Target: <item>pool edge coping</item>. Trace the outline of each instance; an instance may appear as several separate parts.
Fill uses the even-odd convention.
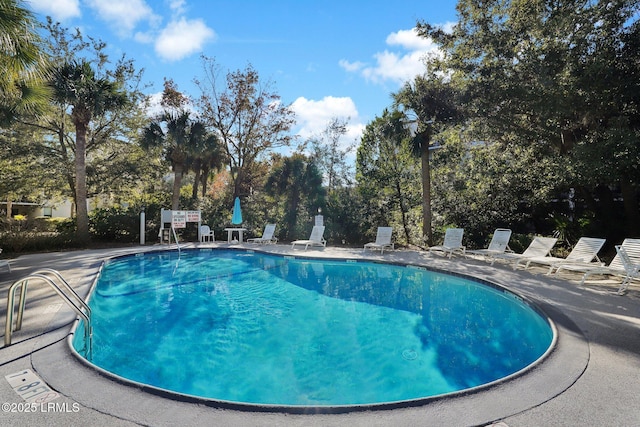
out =
[[[510,388],[510,384],[526,381],[530,373],[546,369],[545,365],[550,359],[558,357],[558,352],[563,352],[563,348],[557,348],[562,344],[566,344],[567,337],[574,334],[578,329],[574,322],[564,315],[563,324],[568,320],[573,324],[572,330],[557,326],[553,316],[542,307],[546,303],[533,300],[491,280],[430,266],[392,262],[366,258],[357,258],[365,262],[392,264],[406,267],[412,265],[430,270],[467,278],[498,288],[522,298],[529,305],[547,318],[554,329],[554,338],[557,342],[532,364],[504,378],[472,388],[440,395],[404,401],[368,405],[328,406],[293,406],[293,411],[277,410],[284,405],[261,405],[232,402],[201,398],[169,391],[123,379],[123,385],[171,399],[183,397],[179,400],[192,404],[198,403],[211,408],[238,410],[246,412],[262,412],[303,415],[308,414],[321,414],[330,415],[373,411],[378,412],[402,408],[421,408],[454,402],[462,398],[476,400],[484,394],[501,389]],[[588,357],[584,358],[584,365],[571,369],[573,380],[564,379],[565,387],[554,387],[554,391],[548,391],[548,397],[541,400],[540,395],[536,400],[538,402],[512,412],[507,409],[508,405],[503,408],[507,413],[497,419],[509,416],[538,405],[556,396],[568,388],[582,375],[588,363]],[[270,255],[283,256],[282,254],[253,249],[220,247],[220,249],[233,249],[243,251],[259,252]],[[346,258],[319,258],[315,256],[304,256],[294,255],[299,259],[320,259],[344,262]],[[576,338],[584,344],[581,353],[588,355],[588,342],[581,332]],[[99,269],[103,266],[106,261],[124,256],[134,256],[135,252],[103,259]],[[91,369],[99,368],[77,355],[81,363],[87,363]],[[89,292],[93,291],[98,275],[96,274]],[[70,333],[69,341],[78,323],[76,320]],[[115,375],[105,370],[108,379]],[[160,252],[167,251],[161,249],[147,252]],[[571,357],[572,360],[578,360],[582,358]]]

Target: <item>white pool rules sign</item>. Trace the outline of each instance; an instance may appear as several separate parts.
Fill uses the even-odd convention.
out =
[[[174,229],[179,229],[186,228],[186,211],[172,211],[171,224]]]
[[[186,224],[189,222],[194,223],[200,223],[200,211],[177,211],[172,211],[171,222],[173,228],[176,229],[186,228]]]

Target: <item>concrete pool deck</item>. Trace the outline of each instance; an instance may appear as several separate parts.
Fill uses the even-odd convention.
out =
[[[0,348],[0,377],[30,369],[61,396],[48,404],[25,407],[24,402],[5,378],[0,378],[0,425],[23,426],[43,425],[52,426],[168,426],[172,425],[205,426],[412,426],[423,425],[446,426],[484,426],[493,424],[510,427],[551,425],[574,426],[640,426],[640,289],[634,282],[625,296],[614,295],[620,281],[602,280],[578,287],[578,276],[545,276],[541,270],[514,271],[509,267],[458,257],[451,260],[423,252],[399,250],[381,254],[354,249],[329,247],[291,250],[290,245],[232,245],[215,243],[211,244],[191,244],[187,247],[236,247],[303,256],[383,260],[396,263],[422,265],[480,277],[506,287],[534,301],[553,319],[559,331],[558,345],[544,361],[524,374],[488,388],[471,393],[440,398],[419,406],[334,414],[293,414],[247,411],[167,398],[139,387],[123,384],[105,376],[78,360],[69,350],[67,338],[76,316],[50,289],[34,284],[29,290],[22,329],[13,333],[12,346]],[[52,268],[59,271],[82,297],[86,296],[103,260],[114,256],[164,248],[160,246],[137,247],[23,255],[11,261],[12,271],[0,270],[0,318],[5,326],[7,290],[14,281],[42,268]]]

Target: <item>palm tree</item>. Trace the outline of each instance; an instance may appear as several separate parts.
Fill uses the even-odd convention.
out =
[[[215,170],[219,169],[223,166],[225,158],[224,151],[219,139],[214,133],[208,133],[202,140],[196,141],[197,145],[191,153],[192,157],[190,161],[190,169],[194,171],[195,175],[192,198],[196,200],[200,184],[201,186],[201,195],[205,198],[209,175],[212,169]]]
[[[177,210],[179,206],[181,188],[183,175],[188,172],[189,166],[194,164],[194,159],[198,159],[198,164],[203,160],[198,157],[202,152],[203,148],[212,144],[215,137],[208,133],[204,123],[191,120],[189,111],[181,110],[176,113],[167,111],[159,116],[158,120],[151,122],[143,131],[141,144],[144,149],[161,148],[166,160],[170,162],[174,173],[174,181],[172,195],[172,210]]]
[[[434,130],[443,125],[458,119],[460,112],[456,104],[457,93],[450,84],[435,76],[429,78],[420,76],[415,78],[413,84],[409,82],[397,93],[393,95],[396,106],[404,106],[406,110],[411,110],[416,117],[411,121],[414,126],[413,136],[410,141],[411,147],[414,154],[421,159],[422,173],[423,203],[423,237],[428,245],[432,244],[431,186],[429,149]]]
[[[44,80],[46,76],[46,58],[40,46],[41,41],[36,31],[37,22],[31,12],[21,6],[21,2],[14,0],[0,0],[0,119],[4,124],[12,122],[17,114],[37,112],[49,100],[49,92]]]
[[[285,227],[282,232],[285,240],[290,240],[296,231],[296,226],[301,209],[300,205],[306,201],[309,214],[313,212],[324,204],[325,191],[322,185],[322,176],[315,164],[303,155],[297,153],[282,160],[281,164],[273,168],[265,185],[266,194],[284,198]]]
[[[125,93],[121,91],[118,84],[105,78],[98,78],[88,61],[80,61],[64,64],[54,69],[51,84],[54,94],[54,101],[65,108],[71,106],[71,118],[76,130],[75,153],[75,196],[77,227],[77,238],[82,243],[87,243],[89,236],[87,203],[86,160],[87,135],[92,119],[125,105],[128,101]]]

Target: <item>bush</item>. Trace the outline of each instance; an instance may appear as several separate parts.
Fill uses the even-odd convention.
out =
[[[93,239],[100,241],[104,241],[126,243],[134,242],[139,240],[139,212],[134,212],[133,209],[110,208],[104,209],[97,209],[90,214],[89,222],[90,232]]]
[[[142,206],[134,205],[127,208],[113,208],[97,209],[90,214],[89,223],[91,236],[93,240],[102,242],[123,243],[138,243],[140,238],[140,214],[142,210]],[[145,208],[145,242],[150,243],[157,242],[160,225],[160,210],[161,205],[156,203],[149,203]],[[193,239],[197,239],[197,226],[196,229],[188,231],[194,236],[188,236]]]
[[[0,234],[0,245],[3,249],[3,254],[8,253],[33,252],[42,252],[59,250],[79,247],[75,240],[75,233],[69,233],[43,232],[23,231],[11,231]]]

